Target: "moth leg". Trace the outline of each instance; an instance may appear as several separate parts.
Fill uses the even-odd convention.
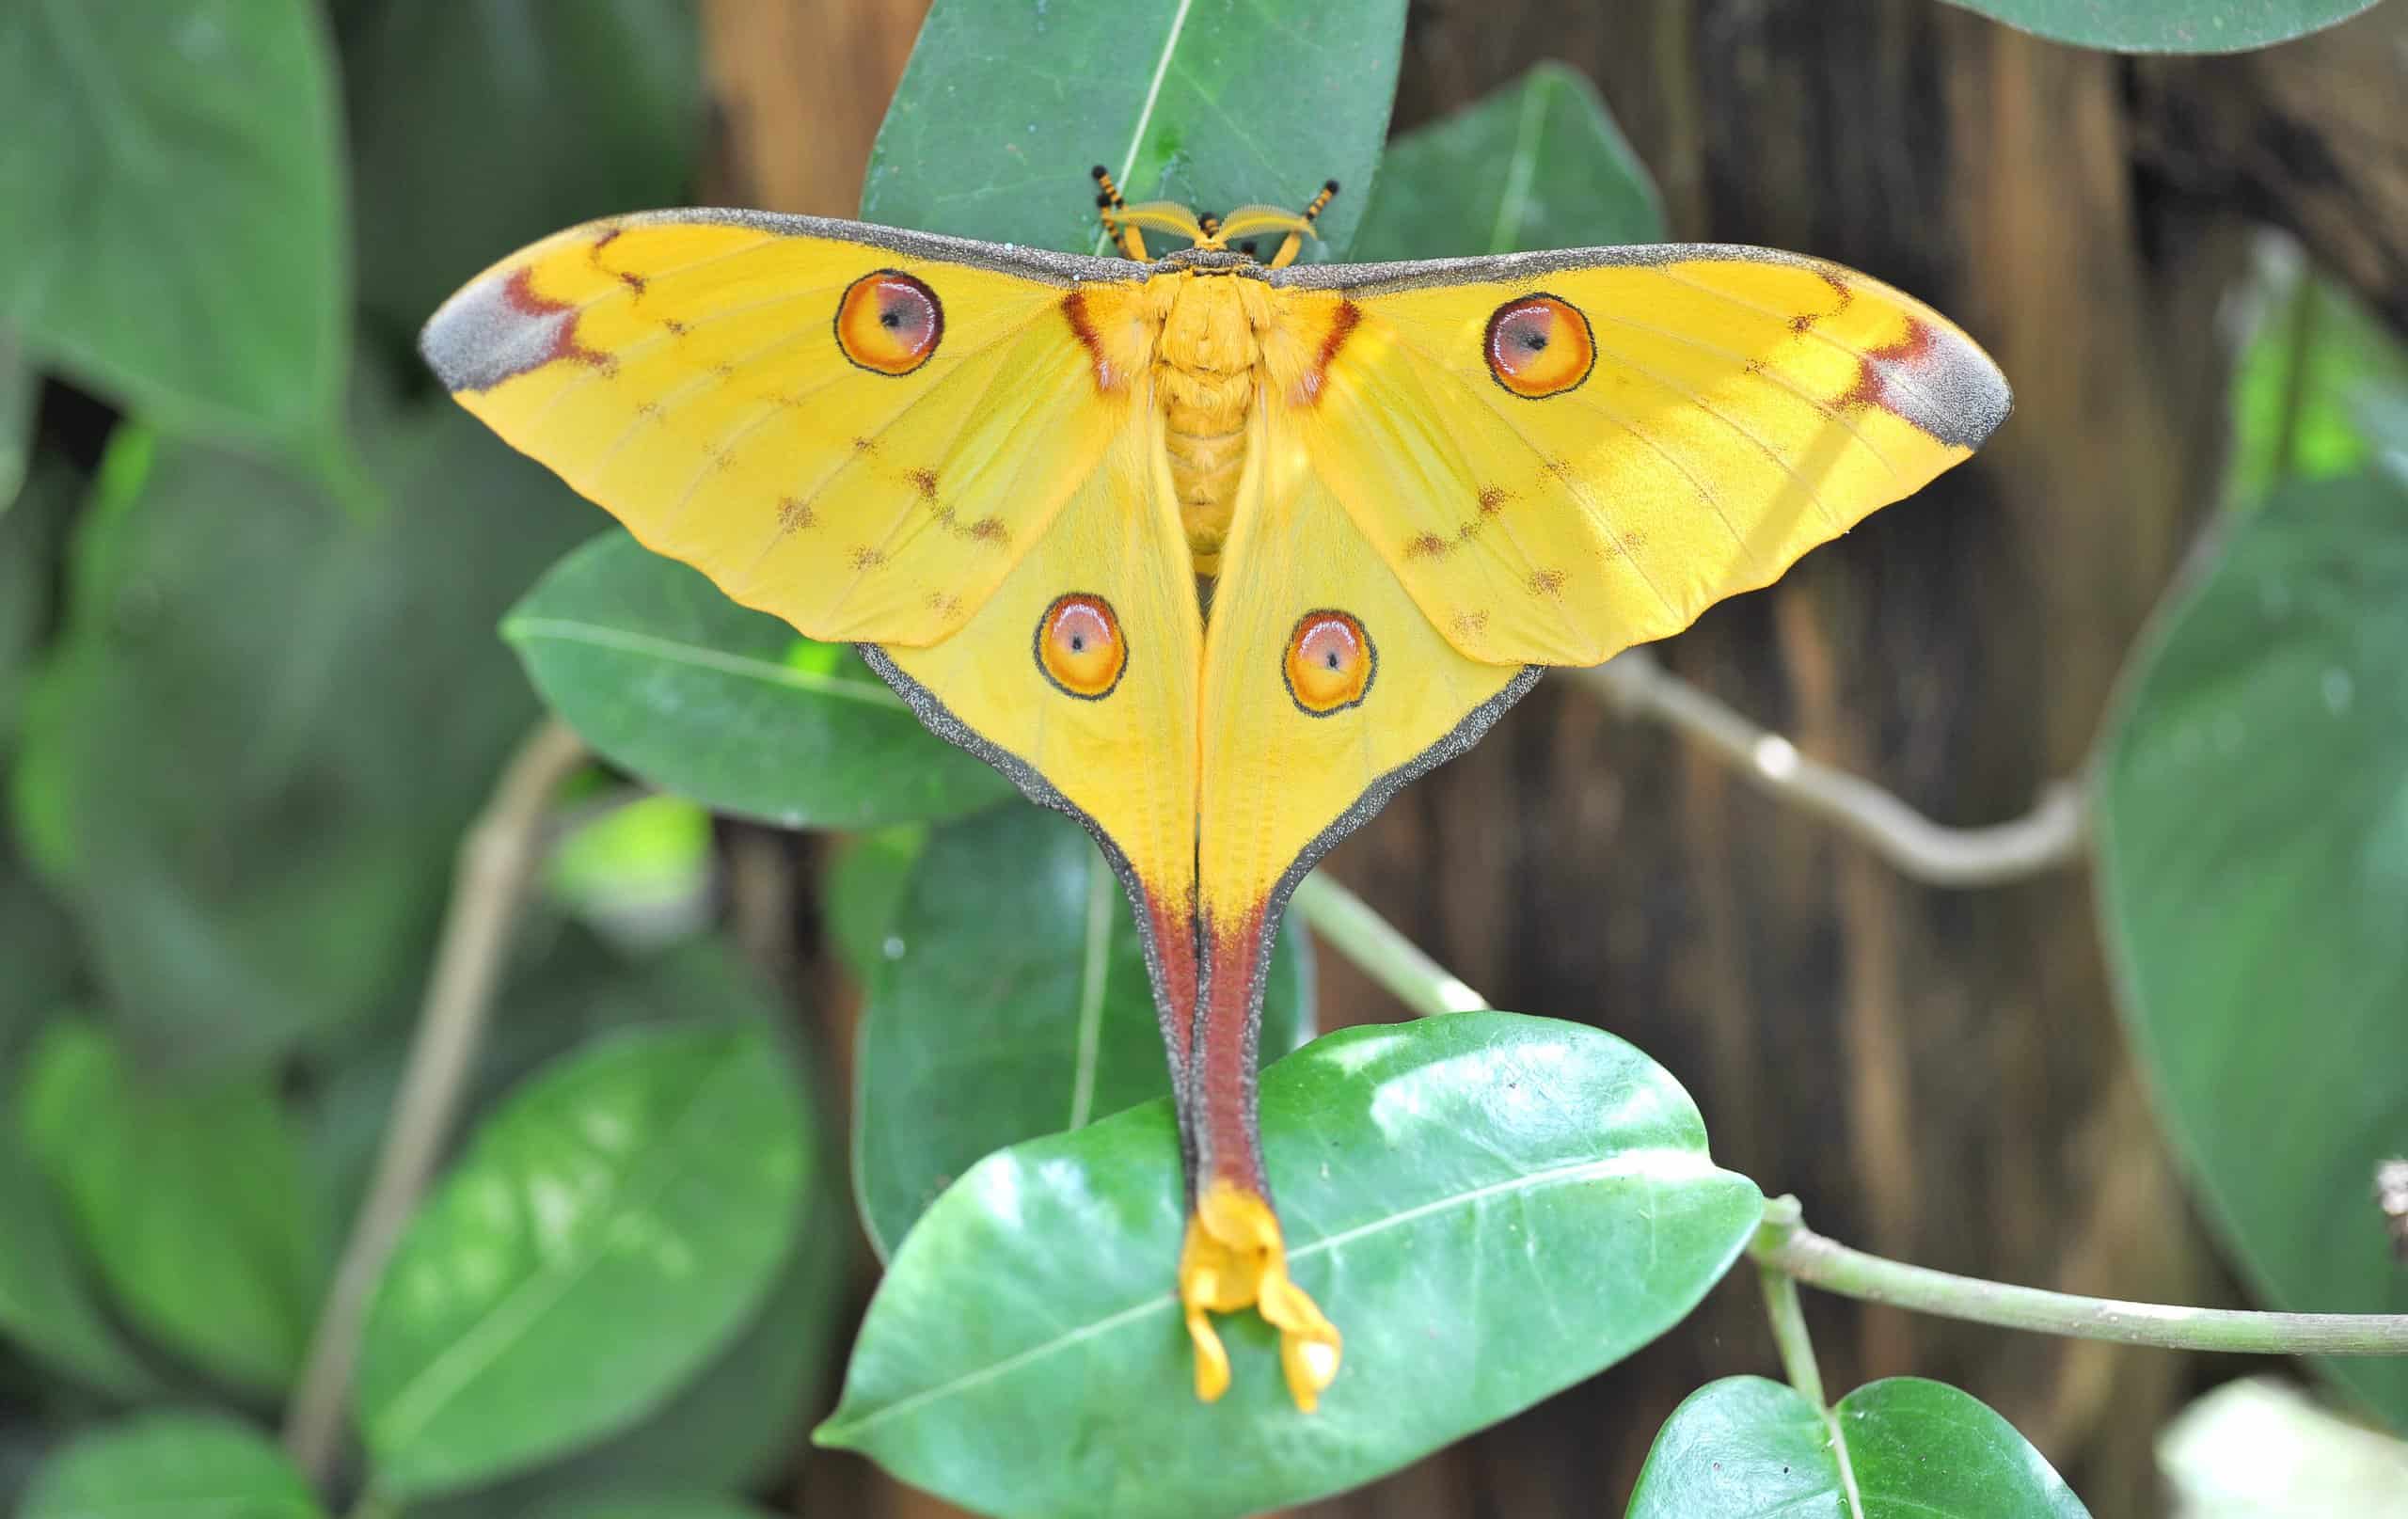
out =
[[[1104,166],[1097,164],[1090,172],[1100,187],[1097,202],[1100,217],[1107,235],[1116,243],[1126,257],[1141,262],[1149,262],[1139,228],[1122,218],[1125,207],[1120,191]]]
[[[1339,1370],[1342,1346],[1340,1333],[1288,1274],[1283,1239],[1275,1214],[1264,1196],[1218,1177],[1202,1187],[1189,1219],[1179,1271],[1182,1308],[1196,1355],[1196,1386],[1199,1400],[1214,1401],[1226,1392],[1231,1378],[1228,1353],[1209,1316],[1254,1307],[1280,1332],[1282,1368],[1291,1397],[1301,1412],[1311,1413]]]
[[[1269,261],[1268,268],[1280,268],[1291,264],[1301,251],[1304,230],[1291,230]],[[1339,181],[1329,179],[1304,210],[1302,215],[1309,229],[1339,190]]]

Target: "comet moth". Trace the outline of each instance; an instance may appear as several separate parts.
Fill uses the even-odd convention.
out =
[[[660,551],[814,639],[851,641],[929,727],[1087,826],[1126,886],[1145,947],[1176,1098],[1190,1213],[1176,1274],[1201,1399],[1221,1397],[1231,1372],[1212,1317],[1255,1308],[1278,1330],[1287,1386],[1308,1412],[1339,1371],[1341,1332],[1291,1277],[1256,1128],[1257,1029],[1273,932],[1302,874],[1411,779],[1472,745],[1550,665],[1585,666],[1682,629],[1719,598],[1770,583],[1801,555],[1965,458],[2008,413],[2008,387],[1980,348],[1931,309],[1859,273],[1795,254],[1706,244],[1620,246],[1386,264],[1294,263],[1334,182],[1300,213],[1251,205],[1217,218],[1171,204],[1127,205],[1100,168],[1100,212],[1123,258],[1083,257],[831,219],[712,209],[635,214],[573,228],[502,260],[446,302],[422,334],[424,358],[460,403]],[[1190,244],[1156,258],[1148,232]]]

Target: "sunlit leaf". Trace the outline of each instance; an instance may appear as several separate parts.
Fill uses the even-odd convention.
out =
[[[1369,261],[1660,241],[1666,234],[1657,189],[1587,77],[1560,63],[1539,63],[1517,80],[1450,116],[1397,137],[1388,146],[1377,189],[1349,255]]]
[[[326,1274],[330,1224],[302,1183],[301,1155],[271,1088],[242,1077],[209,1083],[153,1080],[133,1067],[117,1042],[90,1023],[62,1021],[46,1031],[29,1056],[14,1107],[25,1142],[63,1199],[86,1252],[127,1317],[175,1353],[228,1382],[257,1390],[280,1390],[297,1369]]]
[[[794,1073],[764,1025],[751,1021],[634,1032],[608,1039],[543,1072],[482,1127],[470,1149],[405,1232],[378,1285],[364,1328],[356,1393],[376,1489],[391,1499],[425,1496],[498,1478],[626,1428],[657,1410],[723,1350],[769,1290],[790,1251],[817,1161]]]
[[[2097,773],[2098,900],[2125,1018],[2149,1089],[2218,1231],[2270,1306],[2316,1311],[2408,1312],[2408,1288],[2369,1195],[2374,1164],[2408,1137],[2408,486],[2380,474],[2282,487],[2260,510],[2231,521],[2214,568],[2167,611],[2134,657]],[[2349,1358],[2330,1368],[2398,1427],[2408,1431],[2408,1359]]]
[[[0,8],[0,99],[8,102],[8,129],[0,134],[0,328],[14,329],[31,356],[177,431],[292,437],[330,419],[344,360],[348,276],[334,74],[318,7],[308,0],[152,0],[141,5],[89,4],[83,0],[22,0]]]
[[[628,1494],[724,1493],[752,1488],[790,1464],[845,1303],[844,1266],[850,1235],[834,1198],[824,1198],[779,1284],[722,1353],[654,1414],[630,1429],[489,1487],[408,1506],[404,1519],[526,1519],[531,1511],[609,1514],[613,1499]]]
[[[252,1428],[218,1415],[153,1413],[96,1429],[74,1441],[40,1472],[19,1512],[19,1519],[321,1519],[322,1511],[305,1482],[271,1439]]]
[[[1346,249],[1370,189],[1395,87],[1405,11],[1404,0],[1341,0],[1270,8],[1221,0],[936,0],[878,138],[864,189],[862,214],[870,221],[1074,251],[1103,251],[1089,166],[1106,165],[1133,200],[1169,198],[1222,213],[1249,201],[1301,208],[1326,178],[1344,186],[1320,225],[1325,252]]]
[[[2171,1495],[2173,1519],[2331,1519],[2343,1515],[2379,1515],[2408,1493],[2408,1443],[2344,1416],[2277,1376],[2259,1375],[2226,1383],[2190,1404],[2160,1432],[2155,1439],[2158,1465]]]
[[[935,830],[918,862],[873,971],[856,1060],[854,1163],[857,1202],[873,1242],[883,1256],[945,1187],[981,1157],[1008,1144],[1080,1126],[1169,1092],[1167,1064],[1141,946],[1123,889],[1085,832],[1066,816],[1012,806]],[[1311,1035],[1310,959],[1299,928],[1283,929],[1268,973],[1260,1047],[1265,1062],[1294,1049]]]
[[[657,948],[695,934],[705,925],[712,908],[713,862],[710,816],[705,810],[678,797],[639,794],[578,819],[555,847],[547,876],[552,896],[614,942],[635,951]]]
[[[937,738],[848,648],[804,641],[781,620],[731,603],[699,573],[644,550],[615,530],[592,541],[556,565],[511,613],[503,628],[546,700],[597,751],[653,783],[719,810],[787,826],[860,828],[894,821],[958,815],[1012,795],[1010,783],[973,756]]]
[[[2188,54],[2234,52],[2262,47],[2328,26],[2370,8],[2376,0],[1950,0],[1954,4],[2041,36],[2093,48],[2126,52]]]
[[[1967,1393],[1940,1383],[1900,1376],[1869,1384],[1844,1397],[1828,1416],[1791,1386],[1744,1375],[1718,1381],[1689,1395],[1659,1432],[1628,1508],[1628,1519],[1735,1519],[1738,1516],[1820,1515],[1871,1519],[2088,1519],[2087,1511],[2051,1466],[2004,1418]]]
[[[865,1452],[906,1481],[995,1515],[1234,1517],[1308,1499],[1367,1480],[1610,1365],[1678,1321],[1726,1271],[1756,1226],[1763,1203],[1751,1181],[1712,1165],[1696,1109],[1670,1076],[1623,1041],[1589,1027],[1500,1013],[1466,1013],[1333,1034],[1267,1070],[1260,1111],[1272,1191],[1280,1202],[1296,1276],[1345,1333],[1345,1365],[1314,1416],[1296,1412],[1281,1381],[1274,1336],[1251,1314],[1226,1321],[1236,1384],[1218,1404],[1199,1405],[1172,1279],[1184,1214],[1177,1135],[1167,1101],[1148,1104],[1072,1133],[1023,1143],[980,1163],[931,1207],[898,1249],[856,1344],[842,1404],[817,1438]]]
[[[2365,408],[2408,393],[2408,350],[2344,292],[2302,270],[2296,258],[2266,260],[2258,283],[2271,299],[2269,308],[2236,362],[2231,386],[2232,449],[2227,472],[2227,495],[2239,505],[2255,506],[2283,478],[2321,479],[2362,471],[2375,454]]]

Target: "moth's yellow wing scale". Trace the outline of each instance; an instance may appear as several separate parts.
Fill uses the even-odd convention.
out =
[[[1265,267],[1217,244],[1153,264],[1070,257],[814,218],[697,211],[622,218],[568,231],[497,264],[436,313],[422,348],[461,402],[658,548],[815,638],[853,640],[936,731],[997,764],[1037,799],[1081,815],[1124,876],[1148,948],[1183,1136],[1192,1211],[1178,1274],[1201,1396],[1219,1397],[1230,1369],[1210,1315],[1257,1306],[1280,1331],[1287,1383],[1308,1410],[1339,1370],[1339,1332],[1291,1278],[1254,1123],[1255,1035],[1271,935],[1301,874],[1409,779],[1472,743],[1548,664],[1588,664],[1684,627],[1715,600],[1771,581],[1800,555],[1960,460],[2006,415],[2006,386],[1977,346],[1929,309],[1850,270],[1788,254],[1707,245],[1598,249],[1400,265]],[[1130,247],[1154,212],[1119,207]],[[1264,223],[1308,233],[1313,212]]]
[[[1184,920],[1191,910],[1197,806],[1196,750],[1180,736],[1193,730],[1202,631],[1155,418],[1116,440],[1094,473],[959,634],[929,647],[870,650],[872,664],[890,679],[905,677],[907,693],[944,736],[975,750],[1036,795],[1050,790],[1101,833],[1146,887],[1138,906]],[[1100,667],[1085,685],[1050,673],[1035,645],[1059,619],[1048,615],[1064,597],[1093,598],[1117,622],[1120,668]],[[1139,919],[1154,961],[1184,946],[1160,944],[1151,912]]]
[[[1135,386],[1098,387],[1096,358],[1058,311],[1070,278],[1047,281],[972,262],[990,246],[820,222],[853,237],[797,234],[794,219],[674,213],[598,223],[563,232],[493,267],[451,300],[428,326],[427,356],[460,401],[498,433],[620,518],[645,546],[703,569],[736,601],[782,616],[811,637],[926,645],[953,634],[1009,572],[1135,414]],[[901,374],[879,372],[848,356],[837,329],[838,303],[859,280],[888,270],[938,292],[937,328],[924,363]],[[1095,298],[1126,291],[1128,265]]]
[[[1326,371],[1318,403],[1298,408],[1307,447],[1346,508],[1441,632],[1465,654],[1485,661],[1585,665],[1685,627],[1716,600],[1769,583],[1805,552],[1962,460],[2005,412],[2007,388],[1980,349],[1933,310],[1861,275],[1816,261],[1751,249],[1671,247],[1602,250],[1616,261],[1584,263],[1580,252],[1441,262],[1425,272],[1299,270],[1339,285],[1360,315]],[[1554,347],[1588,345],[1593,361],[1552,394],[1518,394],[1492,366],[1491,321],[1534,295],[1558,304]]]

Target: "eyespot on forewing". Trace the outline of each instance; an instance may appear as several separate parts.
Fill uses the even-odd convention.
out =
[[[1569,391],[1584,382],[1593,366],[1595,354],[1592,331],[1584,313],[1564,299],[1545,293],[1533,293],[1501,304],[1487,322],[1483,343],[1484,355],[1493,378],[1510,393],[1528,399],[1541,399]]]
[[[841,352],[859,368],[895,377],[911,372],[932,356],[942,340],[944,323],[942,303],[927,283],[900,270],[877,270],[851,282],[840,299],[834,320],[834,334]]]

